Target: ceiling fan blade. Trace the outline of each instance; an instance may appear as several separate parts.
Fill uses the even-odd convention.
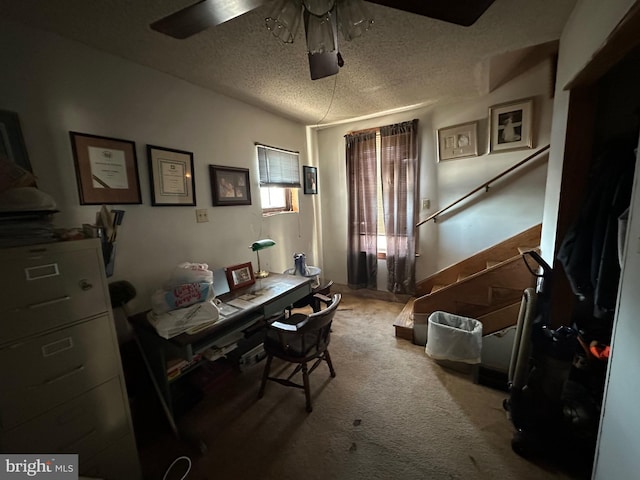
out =
[[[265,3],[265,0],[201,0],[200,2],[185,8],[152,23],[150,27],[155,30],[178,39],[185,39],[210,27],[218,25],[232,19],[256,8]]]
[[[464,26],[471,26],[483,14],[495,0],[433,0],[429,1],[419,0],[367,0],[373,3],[378,4],[429,17]]]

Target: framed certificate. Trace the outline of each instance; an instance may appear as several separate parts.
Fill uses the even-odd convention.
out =
[[[147,145],[147,153],[149,168],[152,206],[196,206],[193,153],[185,151],[150,145]]]
[[[142,204],[140,191],[135,143],[131,141],[75,132],[70,132],[80,200],[80,204]]]

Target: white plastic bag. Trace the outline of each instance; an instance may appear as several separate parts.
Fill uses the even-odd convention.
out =
[[[215,323],[219,318],[219,309],[214,301],[207,301],[183,308],[160,314],[149,312],[147,316],[148,320],[162,338],[168,339],[180,334],[186,332]]]
[[[448,360],[471,364],[481,363],[482,333],[482,323],[472,318],[464,317],[441,311],[437,311],[431,314],[428,319],[427,341],[425,350],[428,355],[436,360]]]
[[[169,281],[165,287],[168,290],[179,285],[195,283],[213,283],[213,272],[208,269],[208,265],[204,263],[196,263],[184,262],[175,267],[172,273]]]
[[[213,284],[208,282],[201,282],[199,283],[192,283],[179,285],[167,290],[156,290],[152,295],[151,303],[153,312],[157,314],[165,313],[178,308],[183,308],[193,304],[215,299]]]

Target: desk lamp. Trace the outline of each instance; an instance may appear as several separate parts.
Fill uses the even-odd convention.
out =
[[[250,247],[252,251],[256,252],[257,257],[257,261],[258,271],[254,273],[256,278],[263,278],[268,276],[269,272],[262,270],[260,263],[259,251],[273,246],[275,245],[275,241],[271,239],[261,239],[263,240],[258,240],[253,243]]]

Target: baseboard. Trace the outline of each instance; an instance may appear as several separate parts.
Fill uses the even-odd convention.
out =
[[[395,294],[391,292],[372,289],[355,289],[351,288],[347,285],[334,283],[331,288],[332,292],[346,293],[365,298],[371,298],[398,303],[405,303],[413,296],[406,294]]]

